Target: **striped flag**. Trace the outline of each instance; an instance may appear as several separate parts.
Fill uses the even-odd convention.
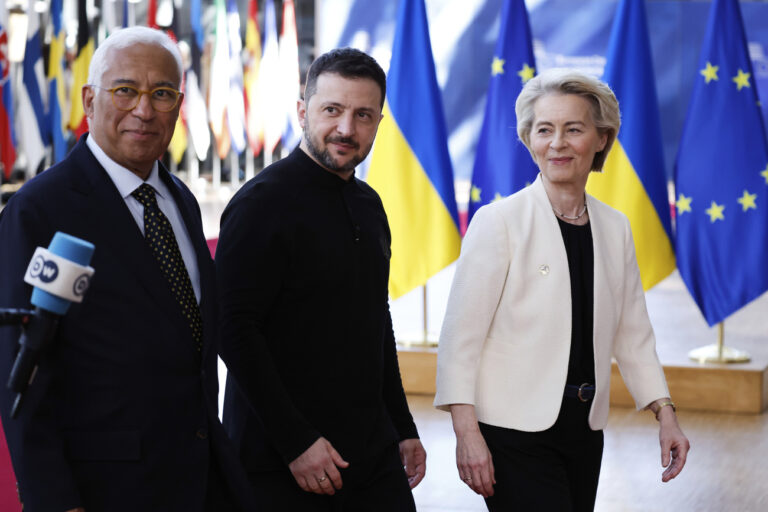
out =
[[[186,103],[182,101],[179,111],[179,115],[176,121],[172,138],[169,144],[168,151],[171,157],[177,164],[180,163],[186,151],[188,144],[186,117]],[[178,27],[178,14],[175,3],[171,2],[171,17],[170,26],[163,31],[175,42],[179,45],[179,51],[182,56],[182,66],[185,58],[184,55],[190,53],[183,51],[177,37]],[[180,91],[186,96],[186,87],[184,73],[182,68]],[[188,49],[188,46],[183,46]]]
[[[26,156],[27,166],[26,173],[27,177],[33,177],[45,156],[45,147],[49,138],[46,115],[46,100],[43,95],[47,95],[47,85],[42,56],[42,44],[40,35],[39,16],[28,4],[27,27],[27,36],[23,63],[22,80],[22,87],[18,90],[17,99],[18,114],[15,119],[16,124],[15,128],[19,146]]]
[[[246,26],[244,81],[244,88],[246,104],[246,123],[249,146],[254,155],[258,155],[262,151],[264,134],[263,117],[260,107],[260,101],[258,97],[258,85],[259,69],[262,55],[261,38],[258,26],[258,7],[257,0],[249,0],[249,14]]]
[[[477,148],[471,183],[468,217],[469,222],[477,210],[484,205],[512,194],[534,181],[538,173],[538,168],[524,145],[518,140],[516,126],[515,101],[523,86],[535,73],[535,67],[528,16],[524,0],[506,0],[503,5],[500,31],[490,69],[490,80],[483,124]]]
[[[432,276],[455,260],[459,255],[460,239],[451,161],[448,153],[446,129],[440,91],[437,82],[427,23],[424,0],[401,0],[399,7],[391,62],[388,74],[384,116],[379,128],[367,180],[380,193],[389,221],[392,234],[389,295],[396,298],[425,283]]]
[[[67,146],[66,137],[66,126],[64,122],[67,105],[63,71],[65,63],[65,36],[62,24],[62,0],[51,0],[51,15],[53,32],[49,50],[48,83],[48,98],[49,104],[47,125],[51,131],[52,155],[54,164],[62,160],[66,155]]]
[[[227,100],[229,93],[229,76],[230,71],[229,42],[227,31],[227,20],[224,0],[215,0],[216,15],[215,20],[215,39],[212,58],[211,58],[210,81],[208,96],[208,110],[210,118],[210,123],[216,145],[216,148],[219,158],[224,159],[229,153],[231,145],[229,130],[227,123]]]
[[[669,201],[667,191],[659,113],[644,3],[642,0],[623,0],[619,6],[613,26],[603,80],[611,86],[620,104],[623,121],[618,137],[609,154],[602,173],[590,173],[586,192],[624,213],[630,220],[643,287],[648,290],[669,275],[675,269],[675,256],[673,251]]]
[[[8,51],[8,23],[7,8],[4,2],[0,4],[0,161],[3,166],[3,172],[6,179],[10,177],[16,159],[15,144],[13,129],[13,106],[10,75],[10,63]]]
[[[89,65],[94,52],[95,44],[91,34],[86,7],[86,0],[78,0],[77,6],[78,12],[77,53],[72,66],[72,82],[70,100],[70,106],[69,127],[78,138],[88,130],[87,120],[82,103],[81,96],[82,87],[87,83]]]
[[[267,152],[273,152],[281,138],[284,125],[284,112],[281,107],[281,102],[275,99],[283,97],[280,90],[280,81],[275,78],[279,76],[279,55],[275,9],[273,0],[266,0],[264,14],[264,42],[262,58],[260,64],[259,77],[258,96],[264,121],[264,147]]]
[[[229,64],[229,90],[226,114],[232,148],[239,154],[243,152],[246,146],[246,133],[244,96],[243,85],[242,44],[240,33],[240,20],[236,0],[227,0],[227,25],[229,45]]]
[[[300,142],[302,131],[298,121],[297,110],[297,103],[300,98],[300,81],[298,55],[298,46],[295,11],[293,0],[284,0],[283,5],[282,30],[279,40],[279,50],[281,90],[284,113],[284,125],[281,138],[282,148],[289,150],[294,149]]]

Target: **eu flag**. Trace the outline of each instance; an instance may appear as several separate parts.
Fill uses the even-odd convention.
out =
[[[367,181],[380,195],[388,218],[392,235],[389,290],[392,298],[396,298],[426,283],[429,278],[458,258],[460,244],[457,208],[441,96],[437,81],[427,22],[424,0],[401,0],[399,8],[391,61],[387,79],[387,90],[383,118],[379,127]]]
[[[633,235],[643,288],[648,290],[669,275],[675,268],[671,223],[657,97],[644,0],[622,0],[614,20],[603,79],[612,88],[620,104],[623,121],[618,137],[609,154],[602,173],[591,173],[587,186],[587,192],[625,214],[629,219]]]
[[[737,0],[714,0],[711,9],[697,76],[676,162],[677,224],[676,248],[681,276],[710,326],[717,323],[768,290],[768,146],[763,124],[739,6]]]
[[[528,151],[518,138],[516,128],[515,101],[523,86],[535,73],[535,68],[528,17],[524,0],[505,0],[503,5],[500,32],[491,66],[491,75],[483,124],[477,148],[472,178],[468,211],[469,221],[480,207],[493,201],[509,195],[532,183],[538,174],[538,169]]]

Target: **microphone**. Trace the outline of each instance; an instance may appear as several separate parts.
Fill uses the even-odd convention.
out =
[[[39,358],[55,335],[59,319],[66,314],[72,302],[81,302],[95,270],[88,266],[94,251],[94,244],[61,232],[56,232],[47,249],[38,247],[33,255],[24,278],[25,282],[34,286],[31,301],[35,308],[23,329],[19,342],[20,347],[9,376],[7,387],[17,393],[11,412],[11,418],[16,417],[23,401],[23,394],[35,378]]]

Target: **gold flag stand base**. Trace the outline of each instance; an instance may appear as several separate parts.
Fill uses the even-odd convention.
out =
[[[709,345],[692,350],[688,354],[690,359],[701,364],[710,363],[745,363],[751,360],[750,355],[744,351],[724,346],[724,326],[722,322],[718,324],[718,343]]]

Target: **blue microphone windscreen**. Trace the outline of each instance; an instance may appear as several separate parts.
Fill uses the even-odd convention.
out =
[[[94,244],[67,234],[57,231],[47,249],[53,253],[72,262],[85,266],[89,266],[94,250]],[[63,316],[67,311],[71,303],[70,301],[54,295],[46,291],[35,287],[32,292],[31,303],[38,308]]]
[[[94,251],[94,245],[91,243],[70,235],[60,232],[56,232],[48,248],[53,253],[68,260],[83,266],[88,266]]]

